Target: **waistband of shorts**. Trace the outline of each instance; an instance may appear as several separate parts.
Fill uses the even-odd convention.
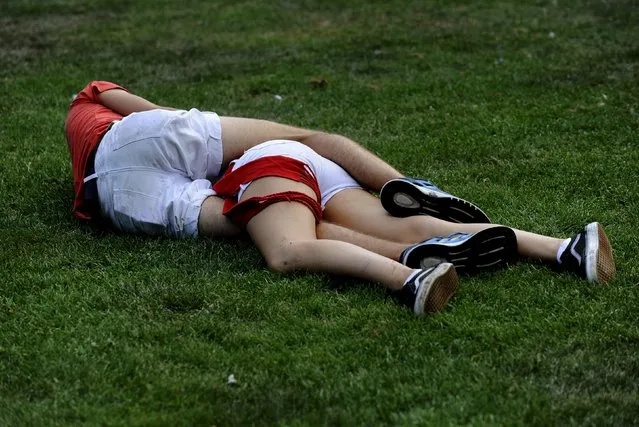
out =
[[[90,153],[86,163],[85,168],[84,178],[85,180],[95,174],[95,157],[99,147],[102,140],[106,134],[108,132],[112,129],[113,125],[120,120],[115,121],[111,122],[104,132],[100,136],[98,139],[98,142]]]
[[[97,175],[95,172],[95,157],[101,142],[104,137],[117,121],[112,121],[105,131],[101,134],[96,145],[89,155],[85,167],[83,196],[87,211],[89,211],[94,223],[99,222],[101,217],[101,213],[99,203],[99,198],[97,188]]]

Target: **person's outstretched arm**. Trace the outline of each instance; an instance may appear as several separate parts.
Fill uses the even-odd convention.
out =
[[[99,94],[99,99],[101,104],[123,116],[126,116],[132,113],[156,109],[175,110],[175,108],[170,107],[160,106],[151,102],[146,99],[121,89],[112,89]]]
[[[322,156],[331,160],[338,164],[343,168],[356,180],[364,187],[374,191],[379,192],[384,184],[391,180],[405,176],[382,159],[362,146],[350,139],[342,135],[320,132],[315,132],[302,138],[298,141],[308,146]]]

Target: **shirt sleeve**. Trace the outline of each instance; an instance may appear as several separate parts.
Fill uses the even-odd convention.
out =
[[[98,102],[98,95],[109,90],[118,89],[123,90],[129,92],[126,88],[111,82],[105,81],[93,81],[89,83],[83,90],[92,102]]]

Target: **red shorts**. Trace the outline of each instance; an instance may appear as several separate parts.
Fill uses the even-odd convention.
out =
[[[284,201],[301,203],[308,207],[314,215],[317,222],[321,221],[322,215],[322,209],[320,203],[321,195],[316,177],[304,162],[285,156],[266,156],[253,161],[233,170],[229,168],[222,178],[212,186],[218,195],[225,198],[223,214],[229,217],[233,222],[244,227],[256,215],[270,205]],[[295,191],[281,192],[259,197],[254,197],[238,202],[237,197],[241,185],[268,176],[285,178],[308,185],[314,191],[316,198],[314,199],[303,193]]]

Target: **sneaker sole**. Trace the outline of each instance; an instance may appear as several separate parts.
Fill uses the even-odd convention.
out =
[[[513,229],[501,226],[486,229],[476,233],[472,237],[458,245],[452,246],[434,243],[415,247],[406,256],[406,266],[413,268],[426,268],[437,259],[452,263],[460,275],[471,275],[483,272],[504,268],[513,263],[517,256],[517,240]]]
[[[419,289],[414,306],[414,313],[418,317],[426,313],[430,314],[438,312],[442,310],[457,291],[459,287],[459,279],[457,274],[453,265],[449,263],[442,263],[436,267],[430,275],[428,282],[422,283]]]
[[[469,202],[453,196],[440,194],[436,192],[421,188],[402,180],[391,180],[385,184],[380,193],[384,195],[381,199],[382,204],[387,212],[396,217],[406,217],[416,215],[430,215],[437,218],[456,223],[490,223],[488,216],[476,206]]]
[[[586,226],[586,275],[588,281],[605,284],[615,275],[616,269],[613,257],[612,250],[610,243],[601,224],[597,223],[591,223]]]

